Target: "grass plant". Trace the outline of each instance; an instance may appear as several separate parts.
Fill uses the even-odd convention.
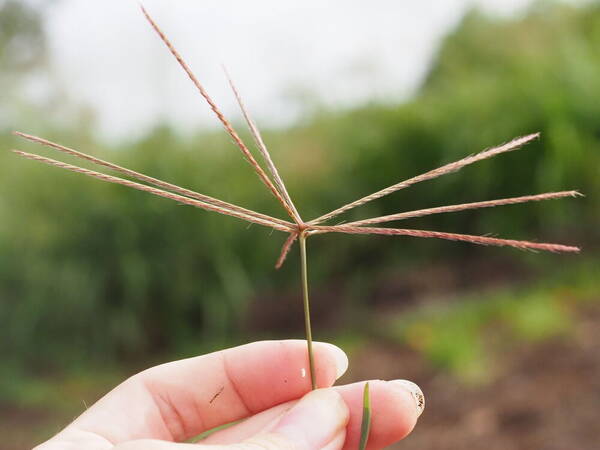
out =
[[[184,59],[143,6],[142,11],[149,23],[185,72],[209,106],[266,188],[276,199],[290,219],[283,219],[264,214],[154,178],[36,136],[16,131],[17,136],[104,167],[128,178],[123,178],[98,172],[45,157],[17,150],[12,151],[23,157],[82,174],[107,182],[119,184],[202,209],[230,216],[288,234],[276,263],[277,269],[283,265],[295,242],[299,240],[301,281],[309,367],[312,388],[316,390],[315,365],[312,347],[308,274],[307,241],[311,236],[329,233],[368,234],[445,239],[483,245],[507,246],[525,250],[559,252],[579,252],[579,248],[574,246],[453,233],[426,230],[380,227],[372,226],[384,223],[422,216],[536,201],[580,196],[579,192],[571,190],[453,205],[410,211],[328,226],[327,222],[353,209],[421,182],[455,172],[469,165],[500,154],[516,150],[539,137],[539,133],[529,134],[464,158],[387,187],[349,203],[309,221],[304,221],[294,203],[259,131],[229,74],[225,71],[228,81],[266,168],[266,171],[209,95]],[[371,412],[367,383],[365,387],[361,448],[365,448],[367,444]]]

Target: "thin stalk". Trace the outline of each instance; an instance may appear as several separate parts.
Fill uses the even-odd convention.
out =
[[[317,389],[315,371],[314,359],[312,341],[312,334],[310,316],[307,267],[306,240],[307,236],[303,231],[299,237],[301,261],[301,274],[303,297],[303,304],[305,324],[305,328],[307,344],[311,385],[313,390]]]

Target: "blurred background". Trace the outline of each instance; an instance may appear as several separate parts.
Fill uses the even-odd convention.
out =
[[[226,112],[244,130],[219,65],[226,63],[260,127],[302,216],[310,219],[373,191],[521,135],[541,130],[542,138],[524,148],[400,192],[352,211],[345,220],[436,206],[578,188],[586,197],[411,219],[398,226],[581,245],[581,255],[553,255],[425,239],[326,235],[308,242],[315,338],[334,342],[348,351],[352,367],[341,383],[366,378],[408,378],[418,383],[426,393],[427,408],[414,432],[397,448],[593,449],[600,439],[597,423],[600,401],[600,55],[600,3],[579,1],[510,1],[370,2],[270,2],[194,1],[144,2]],[[12,129],[36,134],[167,181],[283,218],[276,202],[264,189],[189,82],[144,21],[135,2],[107,1],[96,4],[72,0],[0,0],[0,432],[5,450],[28,448],[52,435],[120,380],[150,365],[260,339],[304,337],[296,248],[279,272],[273,266],[285,237],[280,233],[17,158],[9,148],[57,155],[11,136]]]

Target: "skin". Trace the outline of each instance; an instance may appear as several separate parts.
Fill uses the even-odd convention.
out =
[[[356,449],[358,445],[362,412],[363,383],[331,387],[347,368],[347,358],[340,349],[330,344],[314,343],[318,389],[312,393],[308,373],[305,341],[263,341],[154,367],[133,376],[112,390],[54,437],[33,450],[198,450],[208,445],[214,450],[297,449]],[[418,413],[414,397],[400,383],[375,380],[369,382],[373,414],[368,449],[383,448],[404,438],[412,429],[417,421]],[[203,432],[242,419],[246,420],[211,435],[197,444],[181,443]]]

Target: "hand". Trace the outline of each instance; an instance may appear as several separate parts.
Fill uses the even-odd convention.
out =
[[[264,341],[193,358],[169,363],[148,369],[128,379],[106,395],[57,435],[34,450],[212,450],[296,449],[317,450],[357,449],[359,440],[364,382],[331,388],[333,382],[347,370],[348,360],[342,350],[330,344],[314,343],[317,385],[325,388],[311,392],[305,341]],[[373,411],[369,444],[370,450],[385,447],[405,437],[413,428],[422,409],[422,395],[416,386],[406,381],[378,381],[370,381],[371,400]],[[242,419],[246,420],[212,434],[199,445],[180,443],[203,432]]]

